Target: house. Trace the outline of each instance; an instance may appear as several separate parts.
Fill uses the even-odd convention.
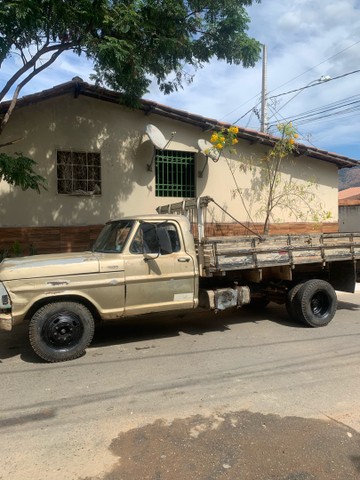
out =
[[[341,191],[340,190],[338,195],[339,201],[346,200],[360,200],[360,187],[351,187]]]
[[[147,100],[141,100],[138,108],[132,109],[121,104],[117,93],[88,84],[77,77],[71,81],[41,92],[25,96],[20,99],[2,135],[2,143],[18,141],[2,150],[8,153],[21,152],[37,161],[37,171],[47,179],[47,189],[40,194],[11,187],[3,181],[0,185],[0,249],[20,244],[26,252],[30,248],[37,252],[81,250],[89,247],[104,223],[110,219],[137,214],[154,212],[157,206],[193,197],[208,196],[214,198],[221,209],[214,204],[210,207],[207,220],[210,233],[246,233],[246,225],[259,229],[262,222],[263,186],[259,166],[266,153],[277,142],[274,136],[239,127],[236,153],[225,152],[218,161],[214,161],[200,150],[198,139],[209,140],[212,132],[230,126],[216,120],[189,113]],[[282,165],[283,179],[313,190],[308,202],[294,204],[291,209],[280,206],[275,212],[271,233],[315,231],[336,231],[338,227],[338,169],[358,165],[355,160],[319,149],[298,144],[294,156]],[[308,209],[324,206],[327,212],[326,223],[308,216]],[[0,114],[4,113],[8,103],[3,103],[0,107]],[[160,145],[165,140],[167,145]]]
[[[339,231],[344,232],[360,232],[360,187],[352,187],[347,189],[340,191],[338,196],[339,198]]]

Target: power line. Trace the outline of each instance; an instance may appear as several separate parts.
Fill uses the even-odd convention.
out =
[[[331,109],[310,114],[290,117],[283,119],[283,121],[291,121],[295,122],[297,126],[302,125],[327,118],[346,114],[353,111],[358,110],[360,106],[357,106],[360,102],[357,102],[357,104],[350,105],[346,109],[344,105],[341,109]],[[270,128],[276,125],[276,123],[274,123],[269,126]]]
[[[286,85],[299,78],[305,74],[313,70],[323,64],[339,55],[360,43],[360,40],[359,40],[331,56],[314,66],[306,70],[300,74],[294,77],[267,93],[271,93]],[[243,105],[245,105],[255,98],[262,94],[260,92],[254,96],[250,99],[234,109],[230,112],[225,115],[222,119],[230,115]],[[232,123],[235,124],[249,113],[260,104],[260,100],[256,105],[249,110]],[[278,96],[284,95],[292,92],[288,92],[274,96],[267,98],[274,98]],[[339,77],[335,77],[332,79],[336,79]],[[293,90],[296,92],[297,90]]]
[[[220,121],[224,120],[226,117],[230,115],[243,106],[247,104],[253,100],[261,95],[261,92],[259,92],[259,93],[255,95],[248,100],[237,107],[231,111],[220,118]],[[239,118],[239,119],[234,122],[231,123],[234,124],[235,124],[241,119],[253,110],[253,109],[260,104],[261,100],[259,100],[255,106],[255,107],[253,107]]]
[[[259,102],[244,114],[235,121],[231,123],[234,125],[235,125],[243,118],[251,112],[255,112],[254,111],[261,102],[260,100]]]
[[[307,85],[303,87],[285,92],[272,96],[266,98],[271,99],[286,95],[293,93],[299,92],[303,90],[327,83],[331,81],[346,77],[347,76],[360,72],[360,69],[355,70],[335,77],[331,77],[326,80],[322,81],[319,80],[318,83],[314,83],[310,85]]]
[[[355,96],[349,97],[337,102],[332,103],[324,106],[318,107],[309,111],[298,114],[294,116],[288,117],[294,120],[300,120],[317,115],[325,114],[326,113],[337,110],[341,108],[347,107],[351,105],[356,105],[360,103],[360,94]]]
[[[270,116],[269,120],[276,116],[277,113],[287,105],[298,95],[304,90],[320,85],[324,83],[327,83],[333,80],[336,80],[360,72],[360,69],[355,70],[332,78],[327,78],[322,81],[321,80],[321,79],[316,83],[309,84],[301,88],[282,93],[271,97],[268,97],[268,99],[272,99],[276,98],[293,93],[295,93],[294,97],[290,98],[286,103],[281,106]],[[269,122],[268,124],[268,129],[271,124]],[[291,118],[295,121],[294,117]]]
[[[268,120],[269,120],[275,116],[280,110],[282,110],[296,97],[305,89],[319,84],[328,81],[332,79],[329,77],[321,77],[320,79],[310,83],[304,87],[300,88],[293,96],[278,108]],[[277,98],[279,96],[283,94],[279,94],[278,96],[270,97],[269,99]]]
[[[346,116],[351,113],[356,112],[360,110],[360,95],[356,95],[316,108],[308,111],[283,118],[283,121],[292,121],[297,123],[297,125],[303,125],[303,124],[321,120],[327,118],[338,116]],[[276,123],[271,123],[269,126],[270,128],[276,125]]]
[[[269,92],[269,93],[273,92],[286,85],[299,78],[305,74],[313,70],[319,66],[334,58],[339,55],[360,43],[360,40],[356,42],[338,52],[331,56],[314,66],[308,69],[302,73],[291,79],[279,86]]]
[[[333,112],[325,114],[323,114],[317,117],[315,116],[312,118],[308,118],[298,121],[298,125],[302,125],[310,123],[317,122],[332,118],[339,117],[346,117],[353,116],[354,113],[360,111],[360,101],[359,104],[357,107],[353,107],[347,108],[337,112]]]
[[[282,96],[294,93],[299,93],[302,91],[315,86],[322,85],[323,83],[327,83],[331,81],[346,77],[360,72],[360,69],[358,69],[353,71],[342,74],[332,78],[330,78],[325,81],[307,85],[301,88],[291,90],[291,91],[284,92],[274,96],[269,97],[266,99],[273,99]],[[259,104],[259,102],[249,110],[233,123],[235,124],[251,112],[253,112]],[[272,108],[273,112],[270,119],[276,116],[281,109],[289,103],[292,99],[291,98],[286,104],[281,106],[277,111]],[[295,121],[297,119],[293,117],[286,117],[291,118]],[[269,123],[268,128],[274,124]],[[322,106],[318,108],[323,108]]]

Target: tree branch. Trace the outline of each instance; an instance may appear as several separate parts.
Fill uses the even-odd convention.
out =
[[[204,10],[208,9],[208,5],[206,3],[206,5],[188,13],[185,17],[185,19],[186,19],[195,15],[198,14],[202,13]]]
[[[0,93],[0,103],[9,91],[18,79],[30,69],[36,66],[36,62],[44,55],[53,51],[60,50],[61,54],[63,51],[71,49],[74,45],[73,43],[65,43],[63,44],[58,44],[49,46],[46,44],[21,68],[10,78],[3,88]]]
[[[25,85],[35,76],[50,65],[57,59],[60,54],[64,52],[68,48],[62,48],[64,49],[59,49],[55,52],[53,54],[49,60],[39,67],[34,69],[23,81],[19,83],[15,90],[13,97],[7,111],[2,120],[0,124],[0,136],[4,129],[9,119],[11,114],[14,109],[20,92],[24,85]]]
[[[12,145],[22,140],[25,137],[22,137],[18,138],[14,140],[7,142],[3,144],[0,144],[0,148],[2,148],[6,146]]]
[[[235,176],[228,159],[226,159],[227,163],[229,169],[236,187],[236,191],[237,191],[240,197],[241,201],[251,223],[254,224],[254,221],[253,221],[249,211],[244,200],[242,193]]]

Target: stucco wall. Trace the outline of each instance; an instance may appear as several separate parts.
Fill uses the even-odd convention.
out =
[[[146,115],[141,111],[131,110],[116,104],[81,96],[65,95],[22,108],[14,112],[2,138],[4,142],[17,138],[23,138],[6,151],[13,153],[19,151],[35,159],[38,163],[37,171],[48,179],[48,190],[39,194],[10,187],[2,181],[0,185],[0,200],[1,226],[39,226],[94,225],[103,223],[112,218],[141,213],[152,213],[158,205],[179,201],[179,198],[155,198],[155,167],[150,173],[146,167],[151,161],[154,148],[145,134],[146,124],[151,123],[160,128],[166,138],[170,138],[171,132],[177,131],[168,149],[198,152],[197,143],[198,138],[210,139],[210,132],[204,133],[201,129],[155,115]],[[256,215],[260,207],[258,170],[255,163],[267,152],[261,145],[240,141],[237,147],[237,161],[229,164],[236,165],[233,177],[228,165],[229,160],[223,157],[216,163],[210,160],[205,167],[205,157],[201,154],[196,154],[196,195],[209,195],[239,220],[243,222],[250,220],[261,221]],[[101,152],[102,174],[102,194],[98,196],[57,195],[56,149],[65,150]],[[338,221],[337,190],[338,180],[336,167],[326,162],[302,157],[295,157],[283,166],[284,176],[304,185],[310,180],[319,184],[317,188],[313,187],[316,198],[313,205],[322,205],[331,215],[330,222]],[[275,214],[277,221],[289,222],[297,220],[285,209],[279,208]],[[226,221],[233,221],[219,210],[211,209],[208,220]],[[233,192],[237,184],[240,188],[243,200]],[[307,206],[299,202],[298,207],[306,216]],[[203,169],[202,179],[197,175]],[[239,165],[248,166],[241,169]],[[249,158],[252,165],[249,169]]]

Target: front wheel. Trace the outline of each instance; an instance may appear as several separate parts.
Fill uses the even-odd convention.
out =
[[[293,307],[297,318],[312,327],[321,327],[327,325],[333,318],[336,312],[337,306],[337,297],[334,288],[326,281],[316,279],[312,279],[304,283],[298,291],[293,299],[294,304]]]
[[[94,319],[87,307],[80,303],[69,301],[58,301],[46,305],[42,307],[35,313],[31,319],[29,329],[29,336],[31,345],[35,353],[40,357],[48,362],[58,362],[70,360],[77,358],[83,355],[91,342],[94,332]]]

